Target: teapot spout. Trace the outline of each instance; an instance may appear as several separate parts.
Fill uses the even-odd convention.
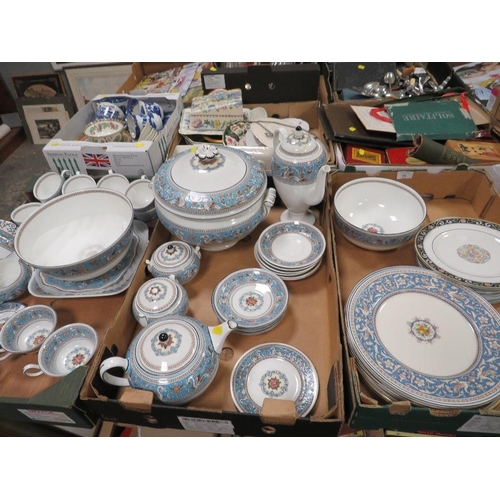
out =
[[[316,179],[315,183],[311,185],[311,189],[305,197],[305,201],[309,206],[313,206],[319,204],[322,200],[324,196],[327,175],[331,170],[331,166],[325,163],[319,170]]]
[[[238,327],[237,323],[231,320],[229,320],[219,325],[208,328],[214,349],[219,355],[222,350],[225,340],[230,333]]]

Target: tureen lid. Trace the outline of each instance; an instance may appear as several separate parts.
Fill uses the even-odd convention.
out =
[[[152,257],[154,264],[158,267],[167,270],[172,270],[182,268],[190,264],[195,256],[193,247],[185,242],[177,241],[171,241],[163,244],[155,250]]]
[[[175,305],[179,295],[179,286],[174,279],[163,277],[158,277],[146,281],[138,290],[134,298],[135,303],[138,309],[148,314],[156,314],[163,313]]]
[[[257,200],[266,188],[267,176],[264,168],[251,156],[234,148],[204,144],[173,156],[162,165],[155,176],[153,185],[155,200],[165,209],[178,213],[199,218],[214,218],[228,215],[242,211]]]
[[[290,156],[295,157],[299,156],[302,161],[306,157],[315,158],[323,153],[323,149],[321,145],[312,134],[304,130],[298,125],[293,132],[283,136],[281,141],[277,149]]]
[[[182,371],[193,362],[205,348],[199,325],[187,317],[173,316],[164,320],[153,323],[139,333],[134,352],[134,361],[142,370],[159,377]]]

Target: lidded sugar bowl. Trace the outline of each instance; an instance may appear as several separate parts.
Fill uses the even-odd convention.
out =
[[[150,273],[155,277],[168,277],[173,275],[182,286],[192,280],[198,273],[200,266],[201,252],[199,246],[194,247],[182,241],[170,241],[159,246],[151,255],[151,259],[147,259],[145,262]]]
[[[173,275],[169,277],[158,277],[148,280],[139,288],[134,297],[132,308],[133,314],[136,320],[141,326],[145,326],[155,321],[161,320],[168,316],[179,314],[186,314],[189,306],[187,293],[183,286],[179,284]]]
[[[283,126],[275,130],[273,139],[274,149],[271,166],[271,171],[275,187],[282,201],[287,208],[280,216],[281,221],[299,221],[314,224],[316,218],[309,207],[319,204],[324,197],[327,173],[332,169],[326,162],[327,158],[325,149],[319,140],[312,134],[298,126],[290,134]]]
[[[217,251],[230,248],[247,235],[268,215],[274,203],[276,194],[275,188],[267,188],[267,175],[264,167],[254,158],[246,153],[230,147],[203,144],[173,156],[162,165],[154,177],[153,186],[157,214],[160,221],[176,238],[204,250]]]

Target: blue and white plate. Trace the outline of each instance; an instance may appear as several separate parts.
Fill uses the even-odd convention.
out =
[[[235,405],[240,412],[255,414],[260,413],[265,398],[277,399],[294,401],[297,413],[304,418],[313,408],[316,402],[319,390],[319,383],[316,369],[308,357],[299,350],[289,345],[278,343],[267,343],[256,346],[243,354],[234,367],[231,375],[230,386],[232,398]]]
[[[359,365],[361,373],[365,373],[380,385],[382,391],[418,405],[436,408],[474,408],[486,405],[500,398],[500,366],[498,362],[500,345],[500,315],[490,303],[468,287],[458,284],[434,271],[411,266],[394,266],[375,271],[361,280],[350,293],[345,309],[346,332],[349,349]]]
[[[288,290],[283,280],[273,272],[264,269],[248,268],[234,272],[223,279],[214,289],[212,296],[212,308],[220,321],[233,320],[238,324],[237,332],[249,335],[263,333],[273,328],[282,320],[288,305]]]

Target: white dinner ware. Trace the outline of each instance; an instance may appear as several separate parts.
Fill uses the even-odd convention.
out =
[[[420,226],[424,222],[427,213],[425,201],[415,190],[401,182],[390,179],[374,177],[367,177],[350,181],[340,186],[334,196],[334,218],[340,232],[351,242],[361,248],[378,251],[392,250],[412,240]]]
[[[71,176],[63,182],[62,190],[62,194],[68,194],[80,190],[87,189],[91,189],[96,187],[96,181],[89,175],[78,172],[75,175]]]
[[[52,299],[61,298],[102,297],[115,295],[123,292],[128,289],[139,266],[143,261],[149,240],[149,232],[148,227],[144,222],[134,221],[134,228],[132,242],[125,256],[116,267],[98,277],[86,280],[74,281],[69,281],[49,276],[35,269],[28,284],[28,291],[35,297]]]
[[[124,121],[117,119],[97,119],[85,125],[83,136],[83,140],[96,143],[119,142],[128,142],[123,140],[123,136],[126,131],[126,125]]]
[[[193,150],[188,150],[173,156],[162,165],[154,177],[153,188],[156,208],[159,220],[176,238],[205,250],[217,251],[229,248],[253,231],[258,224],[267,217],[274,203],[276,194],[275,188],[267,188],[267,176],[263,167],[252,157],[234,148],[222,146],[202,145]]]
[[[57,313],[53,308],[45,305],[33,305],[18,310],[5,322],[0,332],[0,353],[7,353],[0,356],[0,361],[4,360],[12,354],[32,352],[39,348],[48,336],[54,331],[57,321]]]
[[[265,269],[253,268],[246,268],[232,273],[225,277],[217,284],[212,293],[212,307],[219,321],[232,320],[238,324],[237,332],[246,335],[255,335],[264,333],[275,327],[284,317],[287,309],[289,297],[288,290],[283,280],[273,272]]]
[[[500,343],[500,314],[484,298],[467,287],[454,282],[434,271],[414,266],[394,266],[372,272],[357,283],[349,295],[345,309],[345,320],[348,345],[360,368],[360,373],[366,372],[374,383],[380,385],[383,392],[416,405],[434,408],[474,408],[487,405],[500,399],[500,368],[498,364],[498,347]]]
[[[44,174],[37,179],[33,188],[33,196],[42,203],[44,203],[60,195],[64,181],[70,176],[70,172],[68,170],[64,170],[60,173],[51,171]]]
[[[53,377],[62,377],[70,373],[81,366],[85,366],[91,359],[98,345],[98,336],[96,330],[92,327],[83,323],[73,323],[64,326],[55,331],[46,338],[38,352],[38,364],[31,363],[24,366],[23,373],[27,376],[32,377],[36,377],[44,374]]]
[[[141,178],[137,179],[130,183],[125,192],[125,196],[131,201],[135,214],[144,214],[145,212],[149,212],[154,208],[154,196],[152,187],[152,183],[144,174]]]
[[[18,256],[13,250],[10,255],[4,258],[0,259],[0,302],[10,301],[17,298],[26,292],[31,274],[31,270],[29,268]]]
[[[19,228],[15,235],[14,246],[19,257],[29,265],[49,275],[66,280],[82,280],[94,278],[114,268],[126,254],[132,240],[134,214],[132,204],[124,195],[110,190],[95,188],[67,194],[45,203],[41,208],[29,216]]]
[[[27,307],[23,304],[18,302],[8,301],[10,302],[6,302],[0,303],[0,332],[5,322],[18,311]]]
[[[109,384],[122,387],[130,386],[134,388],[151,391],[157,399],[168,405],[180,405],[191,401],[206,390],[215,376],[219,363],[219,356],[226,338],[237,326],[232,320],[213,327],[206,326],[196,319],[186,316],[171,316],[165,319],[155,322],[142,329],[133,339],[127,351],[125,358],[116,356],[105,359],[100,366],[99,372],[102,379]],[[125,376],[119,377],[108,372],[113,368],[122,368]]]
[[[15,224],[19,226],[28,216],[39,208],[43,204],[40,202],[28,202],[30,203],[25,203],[15,208],[11,213],[11,219]]]
[[[129,185],[129,181],[124,175],[117,173],[110,169],[107,174],[100,178],[97,183],[97,187],[105,189],[110,189],[118,192],[124,195]]]
[[[145,261],[148,269],[154,277],[167,277],[173,275],[182,286],[192,280],[199,272],[201,259],[201,252],[199,247],[194,247],[182,241],[168,241],[157,248],[153,253],[150,258]]]
[[[273,139],[274,153],[271,167],[274,184],[281,199],[287,208],[281,215],[280,220],[285,221],[301,221],[314,224],[315,216],[309,207],[319,204],[324,198],[327,174],[332,168],[326,163],[327,157],[325,149],[319,140],[312,134],[297,126],[293,133],[281,126],[274,131]]]
[[[187,293],[183,286],[179,284],[173,275],[169,277],[158,277],[148,280],[140,286],[134,297],[132,308],[133,314],[137,322],[144,327],[151,323],[173,315],[186,315],[189,306]]]
[[[233,369],[230,381],[231,396],[235,405],[240,412],[258,415],[261,411],[265,398],[293,401],[298,415],[304,417],[310,413],[316,403],[319,391],[319,382],[317,373],[313,364],[307,356],[297,348],[281,343],[265,343],[250,349],[240,357]]]
[[[3,259],[11,255],[14,249],[14,242],[18,227],[15,223],[7,220],[0,219],[0,259]]]

